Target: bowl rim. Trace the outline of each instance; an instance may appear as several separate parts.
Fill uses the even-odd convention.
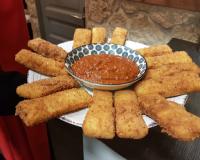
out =
[[[115,87],[125,85],[130,85],[138,81],[144,77],[148,68],[147,62],[145,58],[139,53],[141,52],[131,49],[131,48],[124,45],[122,45],[111,43],[106,42],[104,43],[92,43],[84,45],[79,46],[79,47],[73,49],[69,52],[68,53],[66,57],[65,58],[65,68],[66,68],[68,73],[73,77],[79,81],[86,83],[88,83],[92,85],[99,86],[111,87],[111,86]],[[86,46],[91,45],[91,44],[100,45],[108,44],[111,45],[117,45],[121,47],[125,47],[135,52],[141,56],[143,58],[146,65],[146,68],[141,76],[137,77],[134,79],[130,81],[122,83],[116,84],[110,84],[98,83],[83,79],[77,76],[72,72],[70,71],[66,65],[67,61],[66,60],[68,57],[69,53],[72,53],[74,49],[78,50],[78,48],[82,48]],[[125,57],[123,58],[127,58],[127,59],[129,58]],[[83,58],[82,56],[80,59]],[[85,56],[90,56],[88,55],[87,55]],[[98,53],[97,55],[99,55]]]

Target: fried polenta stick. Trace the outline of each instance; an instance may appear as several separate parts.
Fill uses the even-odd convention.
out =
[[[147,62],[148,68],[157,68],[163,65],[171,64],[184,63],[191,63],[192,61],[192,60],[188,54],[184,51],[176,51],[178,52],[174,52],[174,54],[168,54],[160,56],[151,57],[147,57],[145,58]]]
[[[77,28],[75,31],[73,39],[73,48],[77,48],[83,45],[86,45],[91,43],[92,35],[92,33],[90,29]]]
[[[50,58],[51,58],[57,61],[62,62],[64,63],[65,59],[66,55],[67,57],[67,52],[63,49],[60,47],[40,38],[34,38],[36,39],[29,40],[28,43],[28,47],[30,48],[37,53],[45,57]]]
[[[137,49],[137,50],[142,56],[147,57],[161,56],[162,55],[169,54],[173,53],[171,48],[167,45],[154,45],[156,46],[151,46],[147,48],[145,48]]]
[[[141,96],[141,95],[157,93],[165,97],[170,97],[180,95],[187,93],[195,92],[200,91],[200,78],[198,73],[191,72],[187,71],[182,71],[184,72],[176,73],[175,75],[171,76],[167,76],[161,77],[158,79],[152,79],[144,80],[138,83],[134,88],[135,92],[136,92],[137,96]]]
[[[122,45],[124,45],[126,40],[127,34],[128,33],[126,29],[124,28],[116,27],[112,34],[111,43]]]
[[[163,97],[157,94],[150,94],[139,97],[140,106],[143,112],[152,118],[162,127],[162,131],[175,138],[186,141],[193,140],[198,137],[200,137],[200,118],[188,112],[180,105],[173,102],[168,101]]]
[[[137,97],[134,91],[128,90],[124,90],[120,91],[116,91],[114,95],[114,104],[116,111],[115,124],[116,122],[116,134],[121,138],[127,138],[140,139],[144,137],[148,134],[148,128],[145,123],[142,116],[141,111],[140,111],[138,102]]]
[[[44,96],[60,91],[73,88],[79,86],[77,82],[71,77],[68,75],[62,75],[64,76],[59,76],[51,78],[40,80],[30,83],[28,83],[18,86],[16,90],[17,94],[22,97],[27,98],[38,98]]]
[[[30,69],[45,75],[50,76],[67,75],[67,71],[65,70],[64,63],[59,62],[49,58],[44,57],[33,52],[25,49],[21,49],[15,56],[15,61],[25,66]]]
[[[92,28],[92,43],[105,43],[106,39],[106,29],[103,27],[94,27],[96,28]]]
[[[16,113],[14,114],[19,115],[19,116],[27,126],[32,126],[39,123],[44,122],[50,119],[60,116],[69,112],[75,111],[79,109],[85,108],[92,100],[92,98],[85,90],[81,88],[77,89],[78,88],[74,88],[72,89],[71,89],[55,93],[44,97],[32,99],[30,100],[25,100],[18,103],[16,107]]]
[[[94,93],[93,102],[89,107],[89,111],[88,111],[84,121],[83,124],[83,132],[86,136],[90,137],[103,138],[107,139],[111,139],[115,136],[114,117],[114,109],[113,105],[112,92],[103,91],[99,91],[95,90]]]
[[[185,71],[189,71],[197,73],[200,73],[200,68],[194,63],[179,63],[175,64],[171,64],[160,66],[159,68],[151,69],[147,70],[147,72],[145,76],[145,79],[159,79],[161,77],[166,76],[173,75],[180,72]]]

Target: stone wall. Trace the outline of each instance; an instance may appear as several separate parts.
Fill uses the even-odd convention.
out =
[[[28,14],[30,15],[30,21],[32,29],[33,34],[33,38],[40,37],[40,32],[38,20],[37,10],[36,7],[35,0],[25,0],[27,5]]]
[[[200,12],[195,12],[184,10],[172,8],[157,6],[134,2],[133,0],[85,0],[86,24],[87,27],[100,26],[106,27],[110,36],[113,29],[117,26],[123,27],[127,28],[129,32],[128,39],[146,44],[152,45],[150,44],[166,43],[173,37],[190,41],[197,42],[200,35]]]

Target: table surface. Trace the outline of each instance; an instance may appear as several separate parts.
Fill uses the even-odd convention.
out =
[[[161,130],[159,126],[149,129],[149,133],[143,140],[135,140],[115,138],[114,140],[100,140],[107,145],[112,149],[121,155],[125,158],[129,159],[146,160],[200,160],[200,138],[189,142],[185,142],[179,141],[170,137],[164,133],[161,133]],[[173,39],[169,42],[169,46],[175,51],[183,50],[187,51],[192,58],[194,62],[200,66],[200,47],[196,44],[181,40]],[[188,111],[200,117],[200,93],[193,93],[190,94],[185,106]]]

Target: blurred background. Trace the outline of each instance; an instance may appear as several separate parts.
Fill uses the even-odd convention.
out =
[[[114,27],[118,26],[127,28],[129,32],[128,39],[147,44],[167,43],[172,38],[177,38],[193,42],[197,42],[200,34],[200,0],[175,0],[177,1],[169,0],[111,0],[107,1],[103,0],[34,0],[25,0],[27,20],[30,25],[29,27],[32,31],[33,38],[34,37],[42,36],[41,37],[52,42],[57,43],[72,39],[75,28],[80,27],[104,26],[108,30],[109,36]]]

